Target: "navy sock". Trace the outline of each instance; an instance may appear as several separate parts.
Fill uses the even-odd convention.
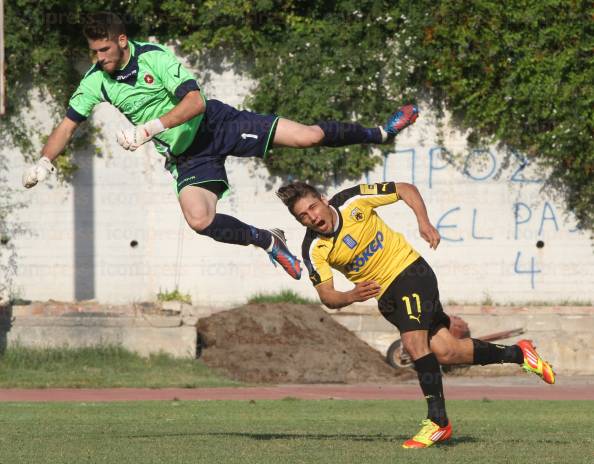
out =
[[[356,144],[382,144],[382,135],[379,127],[371,128],[366,128],[358,124],[352,123],[345,123],[334,121],[324,121],[317,124],[324,131],[324,138],[321,143],[322,146],[337,147]]]
[[[445,405],[445,400],[443,392],[442,376],[439,363],[434,353],[431,353],[414,361],[415,370],[416,370],[420,385],[428,405],[428,414],[427,418],[442,427],[446,426],[448,422]]]
[[[476,339],[472,339],[474,349],[473,358],[473,364],[487,365],[497,363],[513,363],[522,364],[524,360],[523,351],[516,345],[501,345],[493,344]]]
[[[254,245],[266,249],[270,246],[272,240],[272,236],[270,232],[266,230],[257,228],[244,223],[231,216],[216,213],[214,219],[211,224],[198,233],[201,235],[207,236],[217,241],[225,243],[243,245]]]

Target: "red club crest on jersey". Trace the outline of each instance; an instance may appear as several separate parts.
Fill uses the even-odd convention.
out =
[[[150,74],[146,74],[144,77],[144,81],[148,84],[152,84],[154,82],[154,78]]]

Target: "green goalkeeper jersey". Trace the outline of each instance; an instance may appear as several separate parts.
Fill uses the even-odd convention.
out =
[[[87,119],[95,105],[101,102],[107,102],[113,105],[127,117],[135,126],[162,116],[172,109],[189,91],[200,90],[197,82],[192,74],[182,66],[173,53],[162,45],[129,41],[130,58],[124,68],[111,75],[106,72],[98,65],[94,65],[85,75],[70,100],[66,116],[77,123]],[[168,158],[179,155],[187,149],[193,140],[203,118],[203,113],[180,125],[166,130],[152,139],[158,151]]]

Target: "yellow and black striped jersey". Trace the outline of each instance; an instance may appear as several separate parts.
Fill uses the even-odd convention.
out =
[[[332,235],[319,234],[308,228],[302,247],[302,255],[312,283],[316,286],[332,278],[332,267],[345,275],[350,282],[376,281],[381,287],[380,297],[395,277],[420,256],[401,234],[390,229],[375,211],[376,207],[396,202],[399,198],[394,181],[368,185],[363,184],[339,192],[328,202],[338,213],[339,222],[338,227]]]

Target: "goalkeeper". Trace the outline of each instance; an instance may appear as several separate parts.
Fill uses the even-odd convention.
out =
[[[24,187],[30,188],[46,178],[54,169],[52,162],[63,150],[78,126],[89,117],[96,104],[103,102],[110,103],[123,113],[131,123],[120,128],[114,136],[124,149],[133,151],[151,140],[166,159],[166,166],[176,180],[176,188],[182,212],[189,226],[199,234],[221,242],[239,245],[254,245],[267,251],[274,264],[279,263],[290,276],[299,280],[301,273],[300,263],[287,247],[283,232],[278,229],[265,230],[245,223],[234,217],[216,212],[217,202],[229,188],[224,164],[227,156],[248,157],[264,157],[270,147],[285,147],[304,148],[316,146],[341,146],[353,144],[377,144],[389,142],[403,129],[415,121],[418,114],[416,107],[408,105],[395,112],[382,127],[365,128],[357,124],[328,121],[313,125],[305,125],[273,115],[264,115],[238,110],[217,100],[206,100],[194,76],[162,45],[129,40],[122,22],[115,14],[105,12],[92,15],[82,30],[97,61],[85,75],[70,100],[65,118],[52,132],[42,150],[42,156],[36,164],[27,169],[23,176]]]

